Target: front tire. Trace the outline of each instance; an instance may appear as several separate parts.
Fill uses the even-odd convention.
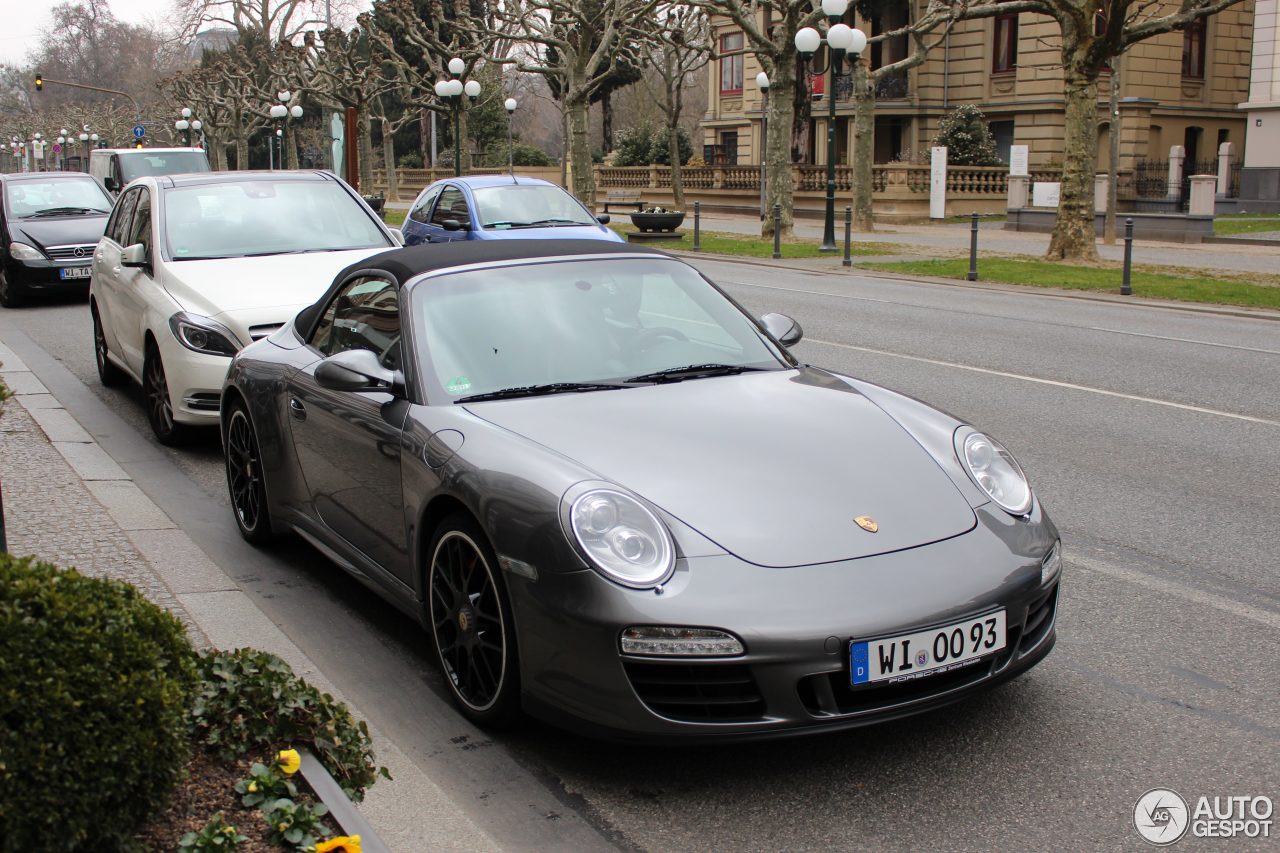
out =
[[[264,473],[256,434],[244,405],[238,401],[232,405],[225,436],[224,451],[228,486],[234,515],[240,535],[253,545],[261,547],[270,543],[274,538],[270,513],[266,497]]]
[[[26,296],[24,288],[10,277],[4,270],[0,268],[0,306],[7,308],[18,308],[25,304]]]
[[[124,372],[109,359],[107,345],[96,304],[91,304],[96,368],[102,385],[106,387],[116,387],[126,384],[130,378]]]
[[[185,443],[189,434],[189,429],[174,421],[172,405],[163,364],[157,347],[153,343],[148,346],[143,371],[143,388],[147,417],[153,431],[160,443],[169,446],[180,446]]]
[[[429,627],[444,675],[456,705],[469,720],[486,728],[503,728],[513,724],[521,717],[518,656],[510,605],[495,554],[477,523],[465,514],[453,514],[442,521],[432,539],[427,577]]]

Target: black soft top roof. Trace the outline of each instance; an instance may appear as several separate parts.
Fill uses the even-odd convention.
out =
[[[354,272],[375,270],[387,273],[401,286],[414,277],[425,272],[472,264],[583,255],[639,254],[667,255],[652,248],[600,240],[578,239],[506,239],[495,240],[456,241],[442,244],[427,244],[391,250],[369,257],[350,266],[336,276],[339,282]]]
[[[332,285],[320,300],[300,313],[295,321],[295,327],[306,337],[320,312],[346,280],[354,274],[385,273],[401,288],[411,279],[425,272],[474,264],[574,256],[602,256],[622,254],[645,254],[657,257],[671,257],[664,252],[651,248],[607,241],[584,239],[508,239],[500,240],[455,241],[441,244],[426,244],[389,250],[358,261],[338,273]]]

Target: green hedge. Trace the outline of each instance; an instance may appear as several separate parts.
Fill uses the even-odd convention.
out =
[[[17,559],[0,553],[0,848],[6,851],[108,849],[119,847],[147,818],[162,807],[181,774],[188,755],[186,712],[194,682],[194,655],[181,622],[125,583],[88,577],[31,558]]]

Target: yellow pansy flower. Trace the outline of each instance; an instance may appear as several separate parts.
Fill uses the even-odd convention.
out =
[[[277,756],[277,762],[281,770],[287,775],[292,775],[297,772],[300,767],[301,761],[299,753],[293,749],[287,749],[279,752]]]
[[[317,844],[315,848],[315,853],[334,853],[334,851],[343,851],[343,853],[362,853],[361,846],[361,837],[357,835],[335,837]]]

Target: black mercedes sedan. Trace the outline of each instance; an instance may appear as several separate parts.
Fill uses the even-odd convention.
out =
[[[238,352],[224,385],[220,411],[230,498],[238,530],[254,544],[291,531],[421,622],[458,708],[476,723],[499,726],[526,712],[591,734],[672,741],[756,738],[848,728],[934,709],[1019,675],[1043,659],[1053,646],[1062,558],[1058,533],[1010,451],[977,428],[881,386],[798,361],[789,350],[803,335],[798,323],[780,314],[753,317],[694,267],[660,252],[598,241],[512,241],[420,246],[381,253],[346,268],[321,299],[280,330]]]
[[[92,177],[81,173],[36,172],[0,175],[0,305],[11,308],[20,306],[32,293],[72,291],[87,294],[93,253],[104,231],[113,200]]]

